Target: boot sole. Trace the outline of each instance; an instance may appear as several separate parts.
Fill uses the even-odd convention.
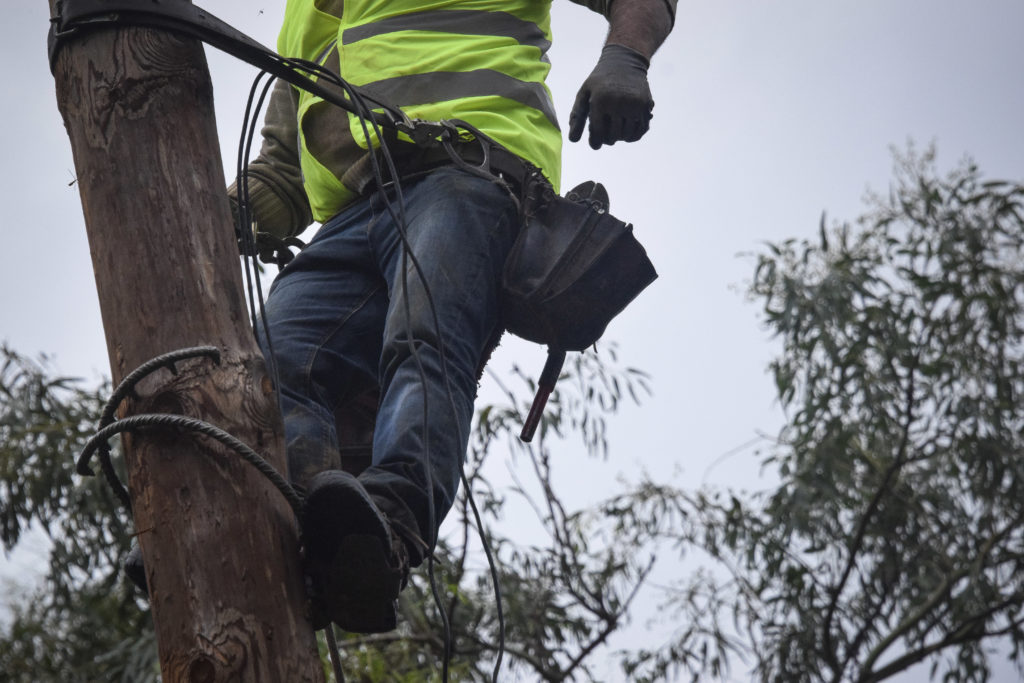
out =
[[[390,533],[385,519],[363,488],[352,475],[338,470],[318,474],[311,483],[303,515],[303,535],[306,547],[307,570],[312,582],[314,626],[319,629],[333,621],[346,631],[361,633],[379,633],[393,630],[396,625],[395,602],[400,591],[401,575],[389,562]]]

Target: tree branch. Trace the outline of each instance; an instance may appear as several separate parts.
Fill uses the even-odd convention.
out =
[[[567,677],[571,676],[573,671],[599,646],[604,643],[607,639],[619,626],[619,621],[626,613],[655,564],[656,558],[652,556],[646,567],[640,572],[637,580],[630,593],[624,601],[619,611],[607,619],[605,628],[588,644],[582,648],[575,658],[570,662],[564,671]]]
[[[903,619],[898,626],[877,644],[868,656],[862,668],[870,670],[874,664],[889,647],[918,623],[941,601],[950,593],[955,585],[965,577],[978,575],[986,564],[985,560],[998,542],[1019,525],[1024,517],[1023,512],[1004,527],[1003,530],[990,537],[983,546],[974,562],[949,576],[932,592],[927,600]],[[995,608],[996,611],[1013,599],[1024,596],[1021,592],[1017,592]],[[978,615],[968,618],[967,622],[977,619]],[[986,610],[981,616],[986,616],[993,610]]]
[[[904,463],[910,436],[910,428],[913,422],[915,374],[919,358],[916,354],[909,368],[908,383],[904,393],[906,405],[903,415],[904,421],[901,439],[894,461],[887,469],[881,483],[860,520],[853,539],[848,548],[849,556],[839,581],[834,587],[822,627],[823,655],[839,681],[842,673],[832,637],[831,628],[840,597],[853,570],[870,521],[877,510],[893,479]]]
[[[1016,628],[1024,624],[1024,618],[1012,621],[1005,628],[992,631],[977,630],[978,622],[982,622],[993,614],[1009,605],[1013,602],[1009,599],[996,606],[970,617],[962,627],[942,640],[903,655],[876,672],[869,672],[858,679],[859,683],[872,683],[883,680],[923,660],[927,657],[942,649],[970,641],[1007,634]],[[1015,598],[1019,600],[1022,596],[1018,593]]]
[[[530,665],[539,674],[546,680],[562,680],[562,677],[553,675],[549,668],[540,660],[526,651],[513,645],[506,643],[504,649],[506,653],[523,661]],[[488,651],[497,652],[499,647],[475,635],[470,633],[467,638],[475,643],[483,649]]]

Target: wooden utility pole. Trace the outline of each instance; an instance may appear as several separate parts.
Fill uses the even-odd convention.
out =
[[[86,31],[61,48],[55,70],[57,98],[72,146],[114,382],[149,359],[180,348],[211,345],[222,350],[220,365],[202,359],[180,363],[176,375],[162,369],[144,381],[122,410],[126,415],[155,412],[187,415],[215,424],[261,453],[280,472],[285,472],[280,417],[261,355],[253,339],[243,293],[214,120],[211,83],[201,44],[170,33],[136,28]],[[135,524],[145,560],[164,682],[312,682],[325,680],[312,628],[306,613],[294,515],[284,498],[250,464],[205,437],[178,431],[145,431],[125,440]]]

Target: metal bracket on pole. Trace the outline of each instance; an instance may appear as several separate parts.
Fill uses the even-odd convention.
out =
[[[55,15],[51,17],[48,44],[50,67],[53,72],[60,49],[71,40],[88,31],[117,26],[132,26],[167,30],[198,39],[321,98],[351,113],[372,118],[375,123],[386,128],[413,129],[417,124],[408,119],[400,109],[381,105],[385,112],[362,110],[338,87],[328,87],[319,79],[310,78],[301,72],[311,73],[302,61],[284,57],[187,0],[56,0]],[[375,106],[380,104],[373,97],[366,96]]]
[[[48,42],[49,56],[52,71],[60,47],[70,38],[86,30],[121,25],[163,29],[187,34],[252,63],[274,52],[268,48],[187,0],[56,0],[56,16],[52,17]]]

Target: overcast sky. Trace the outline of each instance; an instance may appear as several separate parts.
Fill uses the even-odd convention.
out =
[[[605,183],[611,194],[613,213],[633,223],[662,277],[608,330],[627,362],[652,372],[655,395],[639,410],[630,410],[612,426],[613,458],[599,473],[610,488],[616,473],[643,467],[687,487],[704,483],[756,487],[757,462],[752,447],[719,459],[762,433],[775,434],[781,419],[766,366],[776,349],[759,322],[758,309],[742,295],[753,261],[738,254],[756,252],[764,241],[815,235],[822,211],[837,220],[852,220],[862,212],[865,189],[888,187],[892,145],[937,143],[940,167],[949,168],[969,154],[989,178],[1024,179],[1023,1],[1017,0],[781,0],[696,2],[680,0],[676,29],[654,60],[650,77],[656,104],[651,133],[639,143],[592,151],[585,145],[566,145],[563,177],[566,188],[590,177]],[[68,141],[59,116],[46,60],[47,7],[43,0],[8,1],[0,41],[7,66],[0,165],[0,339],[24,354],[49,353],[63,372],[93,378],[110,374]],[[605,31],[603,19],[563,0],[555,6],[551,85],[560,117],[565,123],[576,91],[597,58]],[[209,51],[225,167],[232,168],[244,101],[254,71],[219,53]],[[273,47],[285,0],[209,0],[199,5]],[[516,358],[539,370],[544,352],[510,342],[494,360],[500,371]]]

